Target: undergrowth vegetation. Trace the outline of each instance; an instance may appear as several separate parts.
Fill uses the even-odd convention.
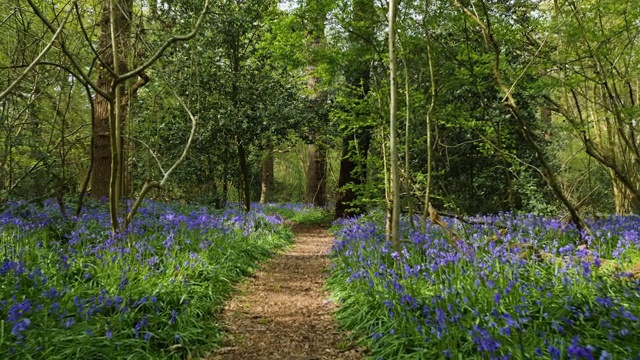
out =
[[[329,225],[333,218],[332,209],[328,208],[316,207],[310,204],[292,203],[279,204],[271,203],[269,204],[261,205],[264,212],[276,214],[295,223],[309,225]]]
[[[140,210],[128,232],[114,236],[110,233],[105,204],[92,204],[79,218],[65,219],[51,202],[40,208],[24,204],[12,204],[0,217],[0,359],[67,359],[71,358],[112,359],[191,358],[212,347],[222,338],[214,317],[232,290],[232,284],[252,272],[257,262],[271,255],[291,242],[292,234],[280,217],[257,211],[246,214],[232,208],[218,213],[205,208],[147,202]]]
[[[336,240],[332,253],[329,287],[342,305],[337,315],[343,326],[355,332],[369,347],[373,358],[388,359],[505,359],[638,359],[640,355],[640,284],[638,279],[640,244],[638,233],[640,217],[615,217],[589,222],[594,235],[583,234],[557,220],[531,216],[510,216],[478,218],[476,224],[448,223],[459,238],[456,243],[453,233],[428,224],[425,233],[403,224],[404,251],[396,253],[385,239],[382,216],[370,215],[366,217],[339,222],[335,232]]]

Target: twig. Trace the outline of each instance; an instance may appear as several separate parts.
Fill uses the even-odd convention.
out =
[[[152,189],[164,187],[170,176],[175,169],[185,161],[186,157],[194,138],[197,124],[197,117],[193,115],[181,97],[177,93],[175,90],[171,89],[174,95],[177,99],[190,118],[192,124],[190,133],[187,142],[179,159],[163,174],[163,178],[159,181],[146,181],[131,209],[127,215],[123,225],[123,229],[127,228],[131,222],[133,217],[147,194]]]
[[[38,64],[41,58],[48,52],[55,42],[58,37],[61,33],[68,19],[70,14],[73,7],[70,7],[65,16],[61,24],[55,33],[50,41],[40,53],[23,72],[20,76],[18,76],[11,85],[0,94],[0,101],[9,94],[24,78],[28,73],[32,71],[34,67]]]

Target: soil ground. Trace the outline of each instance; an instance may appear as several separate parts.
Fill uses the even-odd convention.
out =
[[[310,360],[354,360],[363,358],[363,350],[350,343],[339,330],[332,316],[337,306],[329,300],[329,294],[323,290],[326,269],[329,263],[327,256],[332,244],[332,237],[322,227],[297,225],[293,229],[296,236],[295,244],[285,253],[270,260],[252,278],[238,285],[239,293],[227,304],[222,314],[223,326],[228,335],[223,347],[208,356],[206,360],[269,360],[273,359]]]

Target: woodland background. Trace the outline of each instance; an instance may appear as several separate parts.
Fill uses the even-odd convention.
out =
[[[430,201],[436,209],[463,214],[530,212],[546,215],[585,215],[637,213],[640,207],[639,91],[640,7],[632,0],[407,0],[397,3],[394,62],[389,61],[389,2],[376,0],[265,1],[261,0],[83,1],[6,0],[0,6],[0,204],[19,199],[37,203],[52,197],[63,203],[87,194],[95,198],[110,197],[113,229],[127,225],[131,218],[121,215],[120,199],[149,197],[222,206],[229,202],[241,202],[247,211],[252,201],[269,202],[302,201],[321,206],[334,203],[337,218],[391,203],[395,181],[402,212],[422,213]],[[399,173],[391,178],[389,138],[396,131]],[[397,86],[397,123],[390,128],[390,92]],[[395,86],[389,86],[391,64],[396,64]],[[135,213],[135,204],[123,210]]]

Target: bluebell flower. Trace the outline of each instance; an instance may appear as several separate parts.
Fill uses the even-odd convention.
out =
[[[606,351],[606,350],[602,350],[600,355],[599,360],[609,360],[614,358]]]
[[[551,359],[556,360],[560,359],[561,352],[560,351],[560,350],[552,345],[549,345],[548,349]]]
[[[594,359],[593,354],[593,350],[589,347],[584,347],[580,346],[580,339],[577,335],[572,338],[571,345],[567,348],[567,352],[570,358],[577,359],[585,359],[592,360]]]
[[[171,313],[171,317],[169,321],[169,322],[172,326],[176,322],[178,313],[174,310],[172,310]]]
[[[16,336],[17,339],[23,339],[24,337],[25,336],[21,333],[24,331],[30,326],[31,322],[28,318],[23,318],[15,322],[12,328],[11,335]]]
[[[63,326],[67,329],[68,329],[75,323],[75,319],[72,317],[67,317],[63,319]]]
[[[610,298],[604,297],[600,297],[596,296],[594,300],[595,300],[595,302],[606,308],[613,306],[613,302]]]

